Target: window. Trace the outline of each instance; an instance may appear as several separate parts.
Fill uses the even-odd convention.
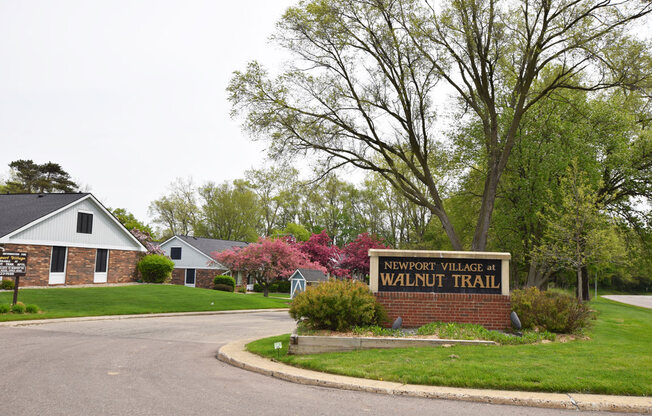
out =
[[[170,256],[172,260],[180,260],[182,255],[182,248],[180,247],[172,247],[170,252]]]
[[[93,214],[90,213],[78,212],[77,225],[77,233],[82,233],[91,234],[92,232]]]
[[[66,247],[53,246],[52,250],[51,263],[51,267],[50,271],[53,273],[62,273],[65,271],[66,253]]]
[[[96,259],[96,263],[95,272],[102,273],[106,273],[107,269],[108,249],[97,249]]]

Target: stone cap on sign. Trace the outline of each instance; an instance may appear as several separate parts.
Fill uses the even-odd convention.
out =
[[[376,257],[380,256],[391,257],[422,257],[445,258],[459,258],[466,259],[471,258],[484,259],[511,260],[511,254],[504,252],[487,252],[465,251],[443,251],[421,250],[404,250],[382,249],[370,249],[368,253],[370,257]]]

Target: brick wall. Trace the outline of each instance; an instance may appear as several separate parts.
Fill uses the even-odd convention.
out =
[[[214,285],[213,281],[216,276],[225,272],[227,270],[213,269],[195,269],[195,287],[201,288],[212,289]],[[172,273],[172,279],[170,283],[180,285],[185,285],[185,269],[179,268],[175,268]]]
[[[68,247],[67,251],[66,278],[64,283],[68,285],[85,284],[89,284],[93,283],[95,266],[96,249],[72,247]]]
[[[28,252],[27,274],[20,279],[20,286],[49,286],[50,259],[52,246],[5,244],[5,251]],[[68,247],[65,285],[92,284],[94,279],[96,249],[88,248]],[[109,258],[107,283],[121,283],[135,281],[137,277],[136,266],[143,253],[133,251],[115,250],[109,250]]]
[[[27,272],[25,276],[21,276],[20,281],[20,286],[48,286],[50,265],[51,247],[49,246],[26,245],[8,244],[4,245],[5,251],[16,252],[24,252],[28,253]]]
[[[107,283],[123,283],[136,281],[138,279],[137,264],[144,254],[136,251],[114,250],[109,250]]]
[[[475,294],[429,293],[375,292],[376,299],[385,307],[392,323],[399,315],[403,320],[403,327],[417,327],[435,321],[469,323],[479,324],[487,328],[500,330],[509,328],[511,324],[510,319],[511,306],[509,296],[501,295]]]

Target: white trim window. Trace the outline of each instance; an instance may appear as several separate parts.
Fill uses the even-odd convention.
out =
[[[57,246],[53,246],[51,250],[51,257],[49,279],[49,284],[65,284],[66,267],[68,250],[67,251],[67,247]]]
[[[170,250],[170,259],[175,260],[181,260],[182,256],[182,247],[171,247]]]
[[[77,233],[92,234],[93,222],[93,213],[86,211],[78,211],[77,220]]]

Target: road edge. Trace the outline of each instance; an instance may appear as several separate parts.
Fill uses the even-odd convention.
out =
[[[483,403],[575,410],[652,414],[652,398],[636,396],[617,396],[567,393],[550,393],[473,389],[448,387],[413,385],[330,374],[289,366],[251,353],[245,350],[246,344],[256,339],[234,341],[221,347],[216,358],[226,363],[246,370],[300,384],[374,393],[424,398],[467,401]]]
[[[249,313],[276,312],[287,311],[289,308],[275,308],[271,309],[253,309],[233,310],[211,311],[179,312],[146,314],[114,315],[86,316],[85,317],[59,318],[9,321],[0,322],[0,327],[12,327],[21,326],[40,325],[52,323],[75,322],[91,321],[112,320],[147,318],[169,317],[186,316],[217,315],[228,314]]]

